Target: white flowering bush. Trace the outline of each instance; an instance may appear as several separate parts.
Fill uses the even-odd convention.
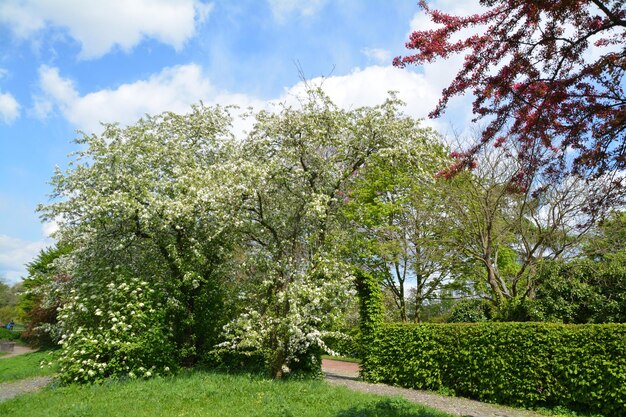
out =
[[[252,293],[241,294],[247,306],[239,316],[224,327],[226,340],[219,345],[219,349],[227,349],[255,357],[260,352],[268,370],[279,366],[281,376],[297,373],[315,374],[321,372],[320,354],[324,353],[335,354],[324,342],[324,337],[337,336],[336,332],[324,330],[330,328],[341,319],[345,307],[355,294],[350,284],[354,277],[346,273],[348,268],[332,258],[318,263],[317,269],[294,276],[290,285],[283,291],[278,292],[275,298],[259,298],[258,293],[266,294],[273,289],[274,281],[265,279]],[[278,360],[280,364],[272,363]]]
[[[108,378],[145,378],[170,373],[175,366],[175,354],[171,340],[171,331],[165,327],[164,315],[160,303],[160,293],[147,282],[118,275],[113,277],[108,284],[97,283],[84,283],[71,290],[69,299],[59,311],[59,323],[62,330],[60,343],[62,347],[60,358],[60,378],[62,382],[98,383]]]

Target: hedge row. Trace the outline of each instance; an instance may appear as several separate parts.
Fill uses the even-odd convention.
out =
[[[364,374],[364,379],[418,389],[443,390],[484,401],[525,407],[563,405],[575,410],[599,412],[609,417],[626,416],[626,325],[613,324],[597,325],[568,325],[544,323],[477,323],[473,324],[426,324],[418,325],[384,324],[373,338],[367,349]]]

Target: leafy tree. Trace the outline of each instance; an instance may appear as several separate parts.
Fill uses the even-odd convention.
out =
[[[588,185],[583,181],[575,179],[553,184],[537,173],[527,181],[528,187],[520,190],[514,178],[519,167],[517,155],[501,149],[483,149],[477,156],[477,162],[472,172],[462,172],[451,178],[445,191],[446,218],[450,225],[450,232],[443,237],[450,248],[456,251],[462,262],[457,271],[476,281],[472,285],[479,296],[488,294],[495,304],[500,305],[511,300],[533,297],[535,286],[533,277],[540,259],[556,259],[571,253],[591,226],[596,213],[586,212],[591,196]]]
[[[473,110],[477,119],[484,118],[488,123],[477,146],[460,155],[460,160],[451,170],[456,171],[470,165],[475,153],[489,141],[499,146],[509,142],[520,146],[519,156],[523,163],[516,178],[521,185],[542,166],[544,174],[557,178],[567,172],[590,178],[610,176],[608,187],[596,191],[596,202],[611,203],[611,189],[623,185],[623,178],[612,174],[626,168],[626,138],[624,76],[626,69],[626,7],[621,0],[546,1],[482,0],[485,11],[471,16],[454,16],[430,8],[425,0],[421,0],[420,5],[439,28],[432,30],[419,30],[412,33],[406,48],[417,50],[415,54],[395,58],[394,64],[401,67],[410,64],[420,64],[467,51],[463,67],[443,93],[441,100],[431,116],[440,116],[452,97],[471,90],[475,96]],[[479,33],[455,38],[464,29],[479,27]],[[537,144],[541,146],[542,152],[536,152]]]
[[[348,201],[344,213],[354,233],[349,234],[347,249],[353,261],[383,277],[384,284],[392,295],[401,321],[408,321],[408,302],[415,321],[420,321],[421,306],[435,295],[449,276],[451,260],[449,250],[440,244],[444,220],[440,214],[444,212],[443,201],[440,197],[440,189],[433,177],[442,167],[446,160],[443,147],[439,138],[429,129],[420,129],[416,122],[412,131],[407,129],[406,143],[393,154],[375,155],[356,180],[348,195]],[[407,285],[415,284],[410,299],[407,299]]]
[[[55,219],[60,227],[57,238],[73,248],[62,265],[70,278],[65,296],[70,301],[60,318],[64,339],[64,357],[75,351],[83,351],[93,360],[102,353],[89,336],[103,332],[101,328],[107,323],[121,331],[130,328],[141,329],[148,325],[153,332],[162,336],[137,340],[142,346],[133,348],[134,356],[140,348],[174,354],[179,362],[192,363],[214,346],[224,321],[224,289],[222,277],[224,262],[231,255],[228,250],[233,213],[239,207],[241,198],[231,179],[228,159],[233,152],[229,114],[222,108],[209,108],[196,105],[187,115],[164,114],[145,118],[126,128],[107,124],[102,135],[84,135],[77,141],[82,147],[66,172],[57,171],[52,181],[54,187],[53,202],[40,208],[45,220]],[[94,380],[102,375],[84,367],[75,369],[67,365],[65,379]],[[128,308],[120,308],[123,302],[110,286],[113,282],[117,288],[133,287],[124,293],[128,300]],[[125,349],[121,349],[109,359],[109,365],[125,363]],[[155,295],[143,301],[136,293],[131,281],[140,283],[141,290]],[[115,343],[133,343],[111,329]],[[107,376],[128,374],[130,370],[121,365]],[[162,373],[167,361],[154,358]],[[154,315],[147,322],[139,312]],[[162,343],[162,349],[152,343]],[[149,369],[148,362],[141,367]],[[81,370],[81,375],[72,374]]]
[[[596,260],[602,260],[608,255],[624,251],[626,247],[626,212],[622,211],[615,211],[602,221],[593,229],[584,243],[583,252],[586,257]]]
[[[18,300],[18,291],[21,286],[20,284],[15,284],[14,286],[10,286],[4,282],[0,278],[0,325],[5,324],[17,318],[17,311],[15,307]]]
[[[565,323],[587,323],[626,322],[626,255],[623,250],[618,253],[608,254],[600,260],[584,259],[577,259],[567,262],[561,261],[547,263],[540,269],[536,279],[539,283],[535,300],[532,305],[531,318],[535,320],[554,321],[561,321]]]
[[[414,149],[412,143],[425,141],[414,121],[400,114],[398,101],[392,97],[383,105],[346,111],[338,108],[318,91],[313,91],[299,109],[283,105],[278,112],[261,112],[248,140],[243,145],[240,165],[251,169],[243,181],[248,187],[244,202],[243,230],[246,240],[245,256],[240,264],[250,284],[243,295],[247,307],[238,318],[227,327],[227,340],[221,347],[243,351],[263,351],[273,377],[280,378],[294,371],[319,369],[319,354],[325,347],[322,338],[340,316],[352,295],[353,269],[341,255],[345,225],[342,221],[343,208],[356,180],[377,155],[388,158]],[[421,165],[414,167],[426,177],[426,168]],[[421,154],[426,159],[431,156],[425,149]]]
[[[58,340],[57,311],[63,304],[62,294],[65,284],[69,279],[69,275],[63,272],[57,261],[63,256],[69,254],[71,250],[69,246],[58,243],[54,246],[41,250],[34,260],[27,264],[28,276],[24,278],[22,295],[18,303],[17,308],[26,321],[26,327],[23,337],[33,344],[43,346],[51,345]]]

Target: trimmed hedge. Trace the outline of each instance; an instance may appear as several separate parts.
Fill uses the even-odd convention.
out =
[[[592,325],[569,325],[546,323],[472,323],[468,324],[384,324],[367,348],[368,367],[363,374],[367,380],[420,389],[452,391],[456,394],[484,401],[525,407],[562,405],[575,410],[599,412],[609,417],[626,416],[626,325],[614,324]]]

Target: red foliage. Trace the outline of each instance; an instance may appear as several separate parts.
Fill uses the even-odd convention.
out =
[[[394,58],[394,65],[404,67],[408,64],[421,64],[456,53],[466,53],[464,65],[451,83],[443,92],[439,103],[430,116],[437,117],[441,115],[451,97],[470,91],[474,93],[473,111],[477,120],[484,117],[487,124],[480,144],[466,153],[468,162],[480,147],[492,142],[497,146],[517,142],[521,159],[527,162],[529,174],[537,169],[554,176],[570,174],[596,178],[605,174],[623,171],[626,166],[626,51],[626,3],[622,0],[480,0],[487,12],[462,18],[431,9],[424,0],[419,4],[440,28],[432,30],[418,30],[411,35],[405,47],[415,50],[415,54]],[[450,37],[463,29],[476,26],[485,29],[480,33],[453,42]],[[440,174],[446,176],[470,164],[457,159],[456,164]],[[610,49],[598,50],[603,54],[589,54],[591,49],[611,45]],[[615,183],[622,182],[616,175]]]

